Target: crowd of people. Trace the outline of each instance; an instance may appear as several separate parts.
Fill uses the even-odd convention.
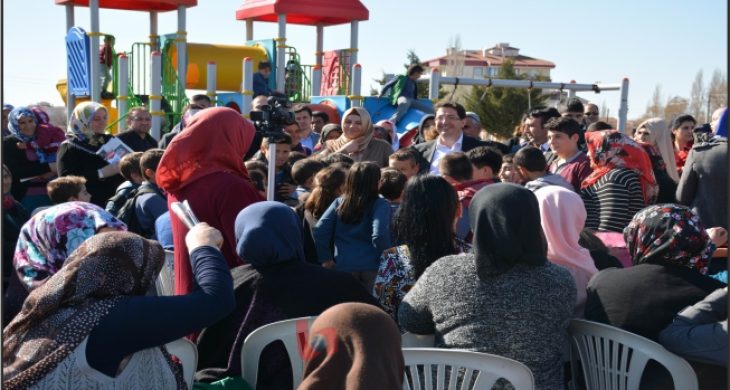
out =
[[[579,318],[606,323],[657,341],[692,364],[703,386],[725,386],[727,362],[727,275],[724,259],[728,238],[727,109],[719,109],[706,127],[689,115],[647,119],[627,135],[598,120],[598,106],[571,99],[565,107],[537,109],[525,114],[511,140],[488,141],[478,116],[457,103],[443,102],[400,135],[395,126],[410,106],[416,106],[414,84],[422,70],[415,68],[386,86],[398,108],[392,118],[374,123],[368,110],[355,106],[341,113],[341,123],[329,123],[329,116],[298,103],[278,135],[262,135],[255,124],[231,108],[214,107],[208,95],[195,95],[176,126],[159,140],[150,135],[151,113],[146,107],[132,107],[126,118],[127,130],[113,136],[107,131],[108,111],[101,103],[85,102],[75,106],[65,131],[50,124],[41,107],[3,107],[3,289],[3,386],[12,389],[64,387],[124,387],[187,388],[180,366],[163,345],[184,336],[198,344],[197,382],[217,387],[241,375],[241,349],[247,336],[262,325],[303,316],[319,316],[310,330],[301,389],[362,388],[400,389],[404,380],[400,333],[435,334],[435,346],[496,354],[522,362],[531,369],[538,389],[564,389],[569,320]],[[291,388],[294,381],[284,346],[275,343],[263,350],[257,388]],[[173,255],[174,296],[157,296],[155,282],[168,252]],[[665,388],[668,373],[649,365],[641,384],[647,388]],[[185,200],[200,222],[191,229],[170,207]],[[260,75],[261,93],[252,100],[254,112],[267,104],[266,78]],[[119,141],[130,150],[124,156],[103,154],[104,146]],[[273,183],[275,199],[265,200],[269,183]]]

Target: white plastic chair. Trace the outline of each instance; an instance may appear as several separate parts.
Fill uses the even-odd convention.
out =
[[[196,345],[184,338],[183,339],[179,339],[166,344],[165,347],[170,354],[178,357],[183,367],[183,376],[189,389],[193,389],[193,381],[197,366],[198,357]]]
[[[671,374],[674,384],[674,388],[678,390],[694,390],[698,389],[697,377],[693,369],[686,360],[670,352],[657,343],[646,338],[613,326],[584,320],[573,319],[570,324],[569,331],[573,344],[571,351],[571,367],[573,384],[576,384],[577,360],[579,356],[588,390],[632,390],[639,389],[641,377],[647,363],[651,359],[665,366]]]
[[[435,337],[433,334],[427,335],[421,335],[408,332],[401,335],[401,344],[402,348],[433,348],[435,345]]]
[[[304,368],[304,363],[302,353],[306,345],[309,330],[317,316],[303,317],[281,321],[262,326],[250,333],[244,341],[241,354],[241,376],[252,388],[256,388],[259,361],[262,350],[271,343],[278,340],[282,341],[286,349],[291,365],[294,389],[298,387],[302,380]]]
[[[165,250],[165,261],[161,269],[155,284],[158,296],[169,296],[174,294],[174,252],[169,250]]]
[[[446,389],[455,390],[460,382],[458,389],[491,390],[497,380],[503,378],[509,381],[518,390],[529,390],[534,389],[534,379],[532,373],[528,367],[522,363],[505,357],[490,354],[468,351],[448,349],[426,348],[403,348],[403,354],[407,373],[411,377],[404,380],[403,389],[408,390],[432,389],[435,383],[435,390]]]

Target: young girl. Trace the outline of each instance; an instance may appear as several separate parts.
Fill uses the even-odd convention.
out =
[[[380,176],[380,169],[377,164],[369,162],[357,162],[349,170],[345,189],[342,196],[338,198],[332,203],[319,220],[314,230],[314,238],[320,263],[325,267],[351,272],[370,292],[379,266],[379,257],[384,250],[390,247],[390,212],[388,202],[377,195]],[[331,242],[334,242],[334,254],[331,248]]]

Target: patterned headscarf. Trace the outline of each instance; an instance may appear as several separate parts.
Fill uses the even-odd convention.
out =
[[[107,111],[106,107],[96,102],[82,102],[75,107],[69,121],[66,134],[70,139],[80,142],[86,142],[90,145],[94,146],[98,146],[104,143],[102,134],[95,134],[90,126],[95,114],[102,110]]]
[[[19,120],[24,117],[28,117],[32,118],[37,126],[38,122],[35,115],[31,109],[24,107],[19,107],[14,109],[9,113],[8,118],[8,128],[12,135],[16,137],[19,140],[24,143],[30,143],[35,140],[35,133],[32,135],[23,134],[20,129]]]
[[[80,245],[90,237],[95,235],[101,228],[108,227],[120,230],[126,230],[125,224],[100,207],[90,203],[82,202],[66,202],[41,211],[23,225],[18,240],[13,261],[14,266],[21,280],[29,290],[33,290],[44,283],[63,266],[68,256]]]
[[[144,295],[155,280],[163,264],[165,256],[164,251],[158,243],[128,232],[110,232],[97,235],[86,241],[72,253],[65,266],[42,286],[32,292],[25,301],[21,313],[3,330],[3,388],[16,389],[26,388],[47,375],[71,354],[123,297]],[[186,389],[180,367],[174,363],[164,347],[160,347],[178,383],[178,389]]]
[[[48,137],[40,137],[39,130],[39,121],[37,116],[32,109],[25,107],[18,107],[9,113],[8,118],[8,128],[11,134],[17,138],[18,140],[26,145],[26,155],[29,161],[37,161],[41,163],[46,163],[55,161],[55,156],[50,156],[43,150],[44,145],[42,145],[41,138],[50,138]],[[29,117],[33,119],[35,123],[35,131],[33,135],[29,135],[22,133],[20,129],[19,120],[24,117]],[[46,143],[50,143],[51,139],[45,139]]]
[[[670,264],[692,268],[703,274],[707,273],[707,265],[711,257],[710,239],[699,220],[699,216],[688,207],[675,204],[660,204],[650,206],[638,212],[624,231],[624,237],[634,264],[651,263]]]
[[[607,173],[616,168],[623,168],[633,170],[639,176],[643,197],[646,205],[653,203],[658,196],[658,187],[653,172],[650,157],[641,145],[624,134],[614,130],[589,132],[585,135],[588,149],[588,153],[593,171],[581,184],[581,188],[586,188],[594,184]]]
[[[33,106],[29,108],[33,113],[35,116],[37,125],[38,124],[46,124],[50,123],[50,119],[48,115],[44,110],[37,106]]]
[[[373,137],[373,128],[370,115],[364,108],[358,107],[353,107],[344,112],[342,119],[341,126],[343,129],[343,134],[337,139],[325,142],[326,148],[329,153],[337,152],[340,149],[346,144],[352,140],[348,138],[344,132],[345,120],[351,115],[355,115],[360,116],[361,119],[363,132],[361,136],[355,139],[358,145],[358,150],[350,155],[355,161],[360,161],[360,158],[372,139]]]

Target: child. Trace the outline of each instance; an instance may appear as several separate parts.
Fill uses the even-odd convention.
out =
[[[108,87],[112,80],[112,75],[111,73],[113,65],[113,56],[114,58],[113,46],[116,39],[110,35],[105,35],[103,45],[100,49],[99,58],[102,67],[101,92],[101,98],[114,98],[113,94],[108,91]]]
[[[575,192],[580,192],[582,181],[588,177],[592,172],[589,160],[586,154],[580,150],[579,145],[581,137],[581,127],[579,123],[568,117],[552,118],[545,126],[548,131],[548,140],[554,157],[548,165],[549,172],[560,175],[573,186]]]
[[[274,140],[276,145],[276,152],[272,162],[275,164],[275,178],[274,182],[275,188],[275,200],[282,202],[292,201],[290,199],[296,188],[291,177],[291,168],[288,164],[288,159],[291,153],[292,139],[289,135],[284,134],[279,138]],[[262,144],[260,149],[262,157],[266,159],[267,163],[271,163],[273,159],[269,155],[269,146],[270,140],[268,137],[263,139]]]
[[[513,159],[514,155],[515,154],[512,153],[503,155],[502,160],[502,164],[498,176],[501,182],[509,182],[522,185],[524,184],[524,180],[514,166]]]
[[[389,167],[397,170],[404,174],[407,180],[418,174],[420,168],[417,162],[417,157],[415,152],[410,149],[405,148],[398,150],[389,156]]]
[[[481,146],[468,151],[466,154],[473,168],[472,180],[485,183],[485,185],[494,183],[498,181],[497,176],[498,173],[502,164],[502,153],[491,147]]]
[[[542,151],[535,147],[529,146],[521,149],[514,156],[514,164],[516,169],[526,180],[525,187],[533,192],[546,186],[553,185],[561,186],[571,191],[575,191],[573,186],[561,176],[556,174],[550,173],[546,171],[547,167],[546,159]]]
[[[379,194],[390,202],[391,206],[391,214],[394,214],[397,210],[400,204],[403,190],[407,181],[406,176],[401,172],[395,169],[386,167],[381,169],[381,177],[379,183]]]
[[[168,211],[166,197],[160,188],[156,185],[156,172],[160,161],[164,153],[164,150],[155,148],[147,151],[142,154],[140,161],[140,167],[144,180],[140,186],[135,197],[135,213],[140,230],[138,233],[148,238],[154,237],[155,229],[155,222],[158,217]]]
[[[140,159],[144,152],[132,152],[122,157],[119,163],[120,173],[126,181],[119,185],[113,197],[109,199],[105,208],[112,215],[116,216],[122,206],[130,196],[131,192],[137,189],[142,184],[143,180],[140,167]]]
[[[343,195],[335,200],[328,208],[319,220],[314,230],[314,239],[317,249],[318,259],[324,267],[351,273],[368,291],[372,291],[373,285],[379,265],[380,254],[391,246],[390,213],[388,202],[378,196],[378,187],[380,179],[380,169],[377,164],[370,162],[357,162],[349,170]],[[334,241],[334,252],[331,246]]]
[[[404,174],[396,169],[386,167],[381,169],[381,176],[379,184],[379,194],[384,198],[389,201],[390,209],[391,237],[392,243],[396,244],[395,230],[393,229],[394,219],[396,213],[400,207],[404,188],[408,180]]]
[[[58,127],[50,123],[50,119],[47,113],[37,106],[32,106],[30,108],[36,118],[36,124],[37,124],[35,137],[37,143],[45,155],[48,163],[56,163],[56,154],[61,143],[66,140],[65,132]]]
[[[46,187],[48,195],[54,204],[57,204],[74,201],[90,202],[91,198],[91,194],[86,190],[86,179],[83,177],[70,175],[57,178],[47,183]],[[33,216],[39,212],[52,206],[43,206],[37,208],[32,211],[31,216]]]
[[[309,158],[296,161],[292,166],[291,174],[294,181],[297,186],[295,193],[296,198],[301,202],[304,203],[314,187],[314,178],[317,173],[325,167],[324,163],[318,160]]]

